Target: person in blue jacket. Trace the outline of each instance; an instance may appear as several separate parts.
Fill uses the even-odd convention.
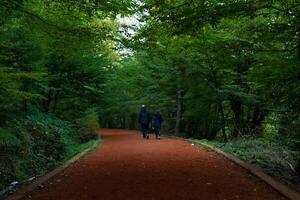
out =
[[[156,136],[157,139],[160,139],[160,131],[163,120],[163,119],[159,111],[157,111],[155,115],[153,117],[152,121],[152,125],[154,129]]]
[[[149,139],[148,131],[150,120],[150,115],[148,111],[146,110],[146,106],[144,105],[142,105],[141,110],[139,114],[139,122],[141,125],[141,130],[143,134],[143,138],[148,139]]]

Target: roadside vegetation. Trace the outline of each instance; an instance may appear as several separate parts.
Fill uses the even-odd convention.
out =
[[[113,16],[119,13],[115,3],[106,6],[86,4],[80,1],[76,2],[71,1],[15,0],[0,0],[0,7],[0,193],[5,193],[10,183],[22,182],[45,173],[60,164],[85,148],[93,144],[91,140],[96,139],[99,126],[97,107],[102,91],[107,69],[113,66],[113,62],[119,59],[113,48],[113,38],[119,28],[114,21],[109,19],[109,15]]]
[[[230,153],[247,162],[258,166],[262,168],[264,172],[268,174],[278,180],[288,185],[298,191],[300,191],[299,187],[300,185],[300,179],[296,172],[295,166],[297,165],[298,157],[298,152],[286,148],[277,143],[271,143],[265,139],[259,138],[261,139],[241,139],[225,143],[218,141],[199,140],[193,139],[188,140],[193,144],[200,145],[204,143],[219,149],[227,153]]]
[[[90,127],[89,132],[84,131],[81,124],[73,124],[69,122],[61,120],[53,115],[43,113],[39,111],[33,111],[23,116],[17,116],[10,121],[5,128],[0,128],[0,158],[0,175],[1,179],[0,184],[0,188],[3,189],[11,182],[16,182],[21,183],[31,178],[36,178],[42,175],[86,148],[91,147],[98,137],[97,135],[98,129],[92,129],[95,127]],[[94,121],[96,125],[99,121]],[[86,121],[81,122],[86,124]],[[85,118],[89,117],[87,114]]]

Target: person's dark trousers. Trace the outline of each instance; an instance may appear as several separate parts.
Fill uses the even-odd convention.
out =
[[[156,136],[156,138],[160,137],[160,127],[154,127]]]
[[[148,132],[148,124],[141,124],[141,130],[143,134],[143,137],[146,138],[147,138]]]

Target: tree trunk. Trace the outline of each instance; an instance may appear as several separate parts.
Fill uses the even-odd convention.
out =
[[[232,100],[231,104],[232,110],[234,114],[234,119],[233,123],[234,127],[232,134],[234,138],[238,138],[240,136],[241,128],[241,119],[242,109],[242,105],[240,101],[238,100]]]
[[[300,176],[300,152],[298,149],[298,162],[296,167],[296,171],[299,178]],[[298,39],[298,43],[297,50],[298,58],[298,62],[300,65],[300,33],[298,36],[299,41]],[[300,28],[298,28],[298,33],[300,32]]]
[[[299,152],[299,157],[298,162],[296,168],[296,172],[299,177],[300,177],[300,154]]]
[[[178,135],[179,135],[180,131],[180,127],[181,129],[180,125],[183,109],[183,103],[184,91],[182,90],[181,89],[178,93],[177,111],[176,116],[175,134]]]
[[[137,129],[136,125],[137,121],[137,114],[136,113],[132,113],[130,118],[129,129],[133,130]]]
[[[27,112],[28,108],[27,104],[27,100],[24,100],[22,110],[23,112]]]
[[[57,106],[59,94],[59,90],[58,92],[57,90],[54,98],[54,103],[53,107],[52,112],[55,113]]]
[[[260,108],[259,105],[256,105],[253,112],[252,120],[250,126],[250,130],[249,130],[252,135],[255,135],[257,132],[258,127],[260,127],[265,118],[267,114],[266,110]]]
[[[114,118],[109,112],[107,116],[108,121],[107,122],[108,128],[114,128],[118,127],[116,124],[116,119],[114,119]]]
[[[220,115],[221,119],[221,127],[223,139],[225,142],[227,139],[225,129],[225,117],[223,108],[222,103],[223,102],[219,99],[217,99],[218,111]],[[217,72],[213,66],[213,65],[209,64],[211,65],[209,65],[212,72],[213,78],[213,84],[215,88],[215,90],[218,90],[220,86],[219,83],[217,75]]]
[[[0,110],[0,127],[4,127],[5,123],[6,115],[4,110]]]
[[[52,90],[51,89],[48,91],[47,98],[44,103],[44,110],[46,114],[49,112],[50,104],[52,100]]]
[[[233,96],[233,98],[231,101],[231,107],[234,114],[234,118],[233,122],[234,128],[232,134],[234,138],[238,138],[240,136],[242,125],[242,104],[238,96]],[[236,70],[237,76],[235,79],[235,83],[241,87],[244,88],[245,84],[243,84],[242,75],[242,68],[241,64],[237,64],[236,66]],[[239,55],[240,57],[240,52]]]
[[[182,66],[178,68],[177,81],[178,81],[177,84],[178,95],[177,104],[176,121],[175,128],[175,134],[178,135],[180,134],[182,126],[181,121],[182,121],[183,109],[183,100],[185,91],[184,90],[184,86],[185,68],[186,67]]]
[[[298,39],[297,52],[298,56],[297,54],[298,60],[299,64],[300,62],[300,34],[298,34]],[[300,33],[300,27],[298,27],[298,33]]]
[[[219,109],[218,110],[221,116],[221,127],[223,140],[224,142],[228,140],[227,139],[225,129],[225,117],[223,108],[222,103],[219,99],[218,105]]]
[[[126,114],[124,113],[122,113],[121,118],[121,126],[123,129],[127,128],[126,125]]]

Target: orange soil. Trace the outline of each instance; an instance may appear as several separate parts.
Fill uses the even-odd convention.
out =
[[[100,147],[79,161],[68,168],[60,175],[54,178],[47,183],[44,188],[35,190],[24,199],[43,200],[146,200],[183,200],[187,199],[212,200],[275,200],[285,199],[263,182],[250,174],[245,170],[213,152],[208,152],[198,147],[195,147],[185,141],[177,139],[162,138],[162,140],[156,140],[152,134],[149,140],[143,140],[141,134],[135,131],[108,129],[104,129],[99,131],[104,139],[104,144]]]

